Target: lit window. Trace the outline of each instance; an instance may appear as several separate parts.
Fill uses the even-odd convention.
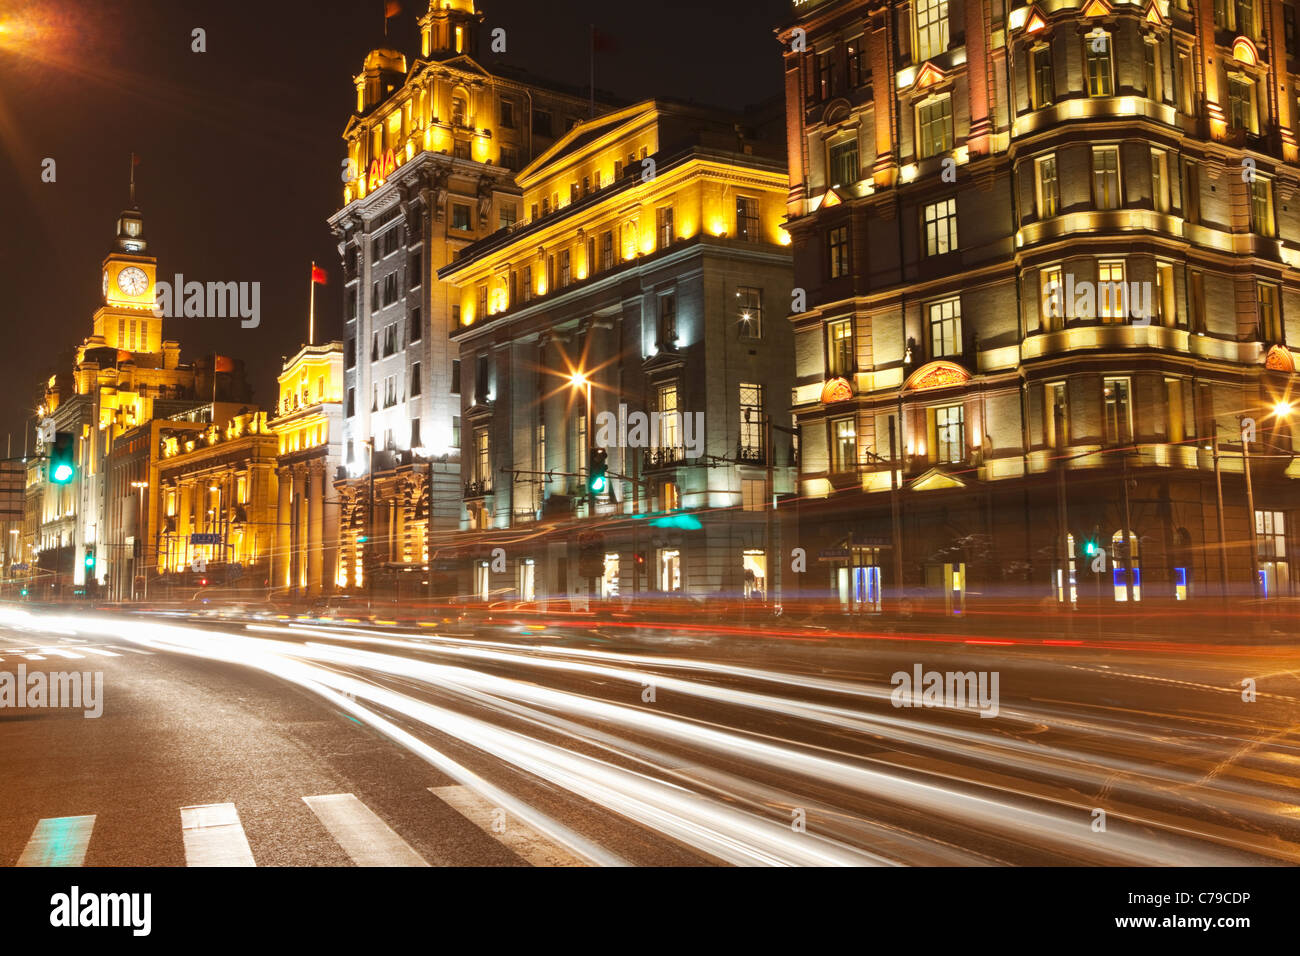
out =
[[[1168,174],[1168,156],[1164,150],[1152,148],[1151,153],[1151,170],[1153,206],[1157,212],[1168,212],[1170,208],[1170,200]]]
[[[1099,317],[1106,322],[1123,322],[1127,313],[1124,261],[1103,261],[1098,261],[1098,281],[1097,296]]]
[[[1119,172],[1119,151],[1117,145],[1092,148],[1094,199],[1095,208],[1106,210],[1119,208],[1121,202]]]
[[[1130,384],[1128,378],[1105,378],[1104,383],[1105,418],[1107,442],[1113,445],[1129,443],[1132,434],[1130,398]]]
[[[917,106],[916,121],[918,135],[917,158],[925,158],[949,151],[953,142],[951,98],[948,93]]]
[[[752,197],[738,196],[736,200],[737,238],[749,242],[758,242],[760,239],[759,204],[757,199]]]
[[[961,355],[962,349],[962,336],[960,299],[956,297],[942,301],[931,303],[927,308],[932,358]]]
[[[854,345],[851,319],[844,319],[828,323],[828,370],[831,377],[846,377],[855,371],[855,362],[853,361]]]
[[[1230,126],[1253,133],[1258,132],[1255,102],[1255,84],[1248,76],[1228,76],[1228,98],[1229,102],[1228,119]]]
[[[739,386],[739,457],[741,461],[766,462],[765,438],[763,388],[762,384],[742,383]]]
[[[1037,209],[1040,220],[1057,215],[1059,208],[1059,183],[1056,158],[1054,154],[1035,160]]]
[[[955,198],[950,198],[924,206],[923,216],[926,246],[926,255],[931,256],[942,255],[956,250],[958,242],[957,235],[957,222]]]
[[[949,41],[948,16],[948,0],[914,0],[915,18],[916,61],[919,62],[931,59],[947,50]]]
[[[1113,72],[1111,54],[1111,37],[1105,32],[1098,29],[1084,37],[1088,92],[1091,97],[1111,96],[1113,92]]]
[[[1273,208],[1272,181],[1264,177],[1258,176],[1248,184],[1250,200],[1250,223],[1251,231],[1261,236],[1270,237],[1275,235]]]
[[[1033,109],[1041,109],[1054,103],[1054,72],[1050,46],[1045,44],[1030,51],[1030,59],[1032,76],[1031,91]]]
[[[1283,340],[1283,332],[1279,299],[1279,287],[1273,283],[1257,282],[1258,315],[1260,340],[1266,344],[1281,344]]]
[[[762,334],[762,290],[756,287],[737,287],[736,295],[739,329],[740,335],[745,338],[760,338]]]
[[[829,278],[834,279],[846,276],[849,272],[849,243],[847,226],[840,226],[829,230],[827,234]]]
[[[1065,292],[1062,280],[1062,269],[1058,266],[1042,268],[1039,275],[1041,303],[1040,310],[1040,326],[1045,329],[1058,329],[1063,327],[1069,304],[1064,301]]]
[[[960,462],[965,459],[964,405],[952,405],[934,409],[935,443],[936,462],[941,464]]]
[[[860,176],[857,139],[855,134],[853,138],[831,145],[828,150],[828,164],[830,183],[836,187],[851,185],[857,182]]]
[[[674,239],[674,209],[670,206],[657,209],[656,215],[657,249],[666,249],[671,245]]]
[[[846,472],[857,468],[856,434],[855,421],[851,418],[836,419],[831,423],[832,443],[832,469],[836,472]]]

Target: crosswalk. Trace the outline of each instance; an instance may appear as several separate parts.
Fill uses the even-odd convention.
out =
[[[427,867],[431,864],[364,802],[350,792],[301,797],[319,823],[353,864],[360,867]],[[533,866],[585,866],[588,861],[522,822],[511,818],[466,786],[432,787],[428,790],[467,821]],[[186,867],[251,867],[259,865],[235,803],[224,802],[179,807],[180,828]],[[91,843],[97,814],[39,819],[17,862],[18,867],[82,867]]]
[[[118,658],[127,655],[154,656],[154,652],[126,646],[115,645],[93,646],[82,643],[56,647],[47,645],[15,646],[0,644],[0,663],[19,661],[41,661],[53,658],[65,660],[82,660],[98,658]]]

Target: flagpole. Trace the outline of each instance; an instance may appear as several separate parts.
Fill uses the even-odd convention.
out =
[[[314,294],[316,265],[313,259],[309,281],[310,289],[309,324],[309,330],[308,345],[314,345]]]
[[[593,23],[590,26],[590,44],[591,48],[590,55],[590,118],[595,118],[595,90],[594,86],[595,64],[596,42],[596,29]]]

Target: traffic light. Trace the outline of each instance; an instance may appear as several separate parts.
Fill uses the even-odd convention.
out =
[[[596,448],[591,450],[589,474],[587,482],[587,491],[593,496],[602,494],[608,489],[607,464],[607,452],[601,448]]]
[[[83,562],[83,566],[88,573],[93,573],[95,566],[95,553],[93,548],[87,548],[84,555]]]
[[[209,583],[209,579],[205,577],[199,579],[199,583],[200,587],[207,587]]]
[[[65,485],[71,482],[75,474],[74,453],[74,435],[69,432],[57,432],[50,454],[50,479],[54,484]]]

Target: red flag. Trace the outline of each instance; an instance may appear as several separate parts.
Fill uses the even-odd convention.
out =
[[[132,152],[132,160],[133,166],[137,166],[141,165],[141,158],[136,154]]]
[[[385,20],[399,16],[402,11],[400,0],[386,0],[385,7]]]
[[[592,31],[592,40],[593,50],[597,52],[615,52],[618,48],[618,44],[616,38],[609,34],[603,32],[593,26]]]
[[[311,276],[311,281],[316,284],[327,284],[327,272],[322,268],[313,264]]]
[[[214,369],[216,373],[233,373],[235,370],[235,363],[233,358],[217,355],[215,358]]]

